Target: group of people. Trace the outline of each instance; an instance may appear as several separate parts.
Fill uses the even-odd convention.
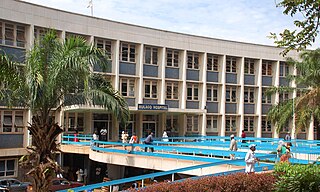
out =
[[[285,135],[284,139],[286,142],[282,140],[279,141],[279,144],[277,150],[277,154],[279,158],[280,156],[280,162],[289,162],[289,158],[291,157],[290,149],[292,145],[290,141],[291,141],[290,131]],[[260,161],[260,159],[255,156],[256,145],[255,144],[251,144],[250,146],[249,144],[249,150],[246,155],[245,158],[246,165],[245,172],[248,173],[254,173],[255,169],[254,168],[256,163]],[[237,151],[238,149],[237,142],[234,135],[230,135],[230,145],[229,150],[232,151]],[[242,139],[242,143],[247,143],[244,139],[246,136],[244,131],[243,130],[241,136]],[[230,157],[231,159],[235,159],[235,155],[231,153]]]
[[[277,154],[280,159],[280,162],[289,162],[289,160],[291,156],[291,149],[292,143],[288,141],[289,142],[285,142],[281,140],[280,140],[278,144],[277,150]]]

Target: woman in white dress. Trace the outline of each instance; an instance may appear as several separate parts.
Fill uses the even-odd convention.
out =
[[[169,140],[168,141],[168,136],[166,130],[164,130],[162,137],[162,138],[164,142],[168,142]]]

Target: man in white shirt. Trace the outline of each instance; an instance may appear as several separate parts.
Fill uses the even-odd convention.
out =
[[[234,135],[232,135],[234,134],[230,135],[230,150],[233,151],[237,151],[237,149],[238,149],[236,140],[234,139]]]
[[[251,144],[249,147],[249,150],[246,155],[245,158],[246,165],[245,170],[246,173],[250,174],[255,172],[255,163],[259,161],[258,157],[257,159],[255,155],[256,146],[255,144]]]

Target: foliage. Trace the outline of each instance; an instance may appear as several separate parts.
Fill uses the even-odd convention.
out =
[[[292,75],[289,77],[291,81],[295,81],[297,88],[287,87],[273,87],[268,90],[269,94],[276,93],[276,92],[281,93],[285,92],[289,93],[295,90],[301,94],[294,99],[288,100],[278,103],[271,108],[268,113],[268,119],[272,121],[276,125],[277,133],[285,126],[286,126],[292,117],[293,113],[293,108],[295,115],[295,123],[297,132],[302,129],[308,127],[310,122],[313,118],[316,120],[320,121],[320,56],[320,48],[312,51],[306,51],[300,54],[301,61],[297,61],[290,58],[287,61],[288,65],[295,66],[298,72],[296,75]]]
[[[271,38],[275,39],[275,43],[280,47],[286,47],[283,53],[284,54],[288,53],[290,50],[297,49],[298,51],[305,50],[307,46],[311,45],[315,40],[319,32],[320,8],[320,0],[309,0],[305,1],[299,0],[281,0],[276,6],[284,8],[283,14],[293,17],[299,13],[303,16],[301,20],[295,20],[294,23],[297,29],[293,30],[284,29],[284,31],[278,35],[278,37],[276,33],[271,33]]]
[[[4,87],[0,90],[0,99],[5,102],[10,106],[20,106],[31,110],[32,116],[32,122],[28,122],[29,124],[28,129],[32,137],[32,147],[28,147],[29,154],[20,159],[21,165],[31,169],[27,174],[33,179],[33,189],[38,192],[47,191],[52,176],[55,172],[59,172],[60,168],[55,161],[55,154],[59,151],[59,147],[56,142],[57,136],[63,131],[57,123],[51,120],[55,111],[60,111],[63,106],[76,104],[89,105],[97,105],[109,111],[121,122],[125,123],[129,116],[129,112],[127,104],[121,94],[113,89],[110,83],[103,77],[92,72],[92,68],[97,64],[104,70],[108,65],[108,59],[102,50],[87,44],[86,40],[80,37],[73,36],[65,40],[64,42],[58,39],[55,31],[49,30],[41,39],[37,40],[33,48],[27,52],[25,63],[18,63],[14,61],[0,51],[0,81]]]
[[[268,192],[273,190],[273,184],[275,181],[274,175],[266,173],[258,174],[253,174],[237,173],[233,174],[224,176],[214,176],[202,177],[198,179],[187,179],[183,181],[179,182],[169,183],[161,183],[155,184],[139,190],[137,191],[146,192],[155,192],[153,191],[162,192],[193,192],[197,191],[216,192],[242,192],[246,191],[255,192]]]
[[[319,165],[312,164],[304,165],[293,165],[286,163],[278,163],[275,167],[275,172],[274,172],[277,179],[276,183],[275,184],[275,191],[278,192],[300,192],[319,191],[320,189],[320,169]]]

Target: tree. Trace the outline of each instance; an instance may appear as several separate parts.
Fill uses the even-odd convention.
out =
[[[288,64],[296,67],[298,74],[288,76],[288,80],[296,82],[298,88],[286,87],[274,87],[267,91],[270,93],[280,92],[292,92],[295,90],[301,94],[294,99],[290,99],[279,103],[275,105],[269,110],[268,115],[268,119],[272,121],[275,125],[278,132],[285,126],[289,123],[290,119],[292,119],[293,111],[295,114],[295,118],[296,132],[304,128],[309,127],[310,122],[314,117],[314,120],[320,121],[320,55],[320,49],[309,51],[305,51],[300,54],[301,61],[297,61],[290,58],[287,61]]]
[[[271,33],[271,38],[275,39],[275,43],[280,47],[285,47],[285,50],[283,52],[284,55],[291,50],[296,49],[299,51],[305,50],[307,46],[309,46],[314,43],[317,36],[319,32],[320,18],[320,0],[283,0],[276,5],[279,7],[283,7],[284,9],[283,13],[292,17],[299,13],[303,14],[301,20],[295,20],[294,25],[298,28],[293,31],[286,29],[278,35],[278,37],[276,33]]]
[[[28,148],[28,155],[22,157],[20,160],[21,165],[30,167],[30,171],[27,174],[31,177],[33,184],[33,189],[38,192],[44,192],[48,191],[51,175],[56,171],[60,171],[60,168],[55,161],[55,154],[59,151],[59,147],[56,141],[57,136],[64,131],[56,122],[50,120],[53,110],[61,110],[62,106],[75,104],[96,105],[101,106],[110,111],[119,121],[124,123],[129,117],[129,112],[127,104],[122,96],[112,88],[111,84],[103,77],[92,72],[93,65],[100,65],[103,69],[107,69],[108,61],[107,57],[102,50],[96,48],[92,45],[88,45],[84,39],[80,37],[70,37],[63,42],[59,39],[54,31],[50,30],[41,39],[36,42],[34,46],[28,53],[24,64],[13,61],[10,57],[2,52],[0,55],[0,82],[6,87],[0,91],[0,98],[10,106],[20,106],[31,110],[33,116],[32,120],[29,124],[28,129],[32,137],[33,146]]]

